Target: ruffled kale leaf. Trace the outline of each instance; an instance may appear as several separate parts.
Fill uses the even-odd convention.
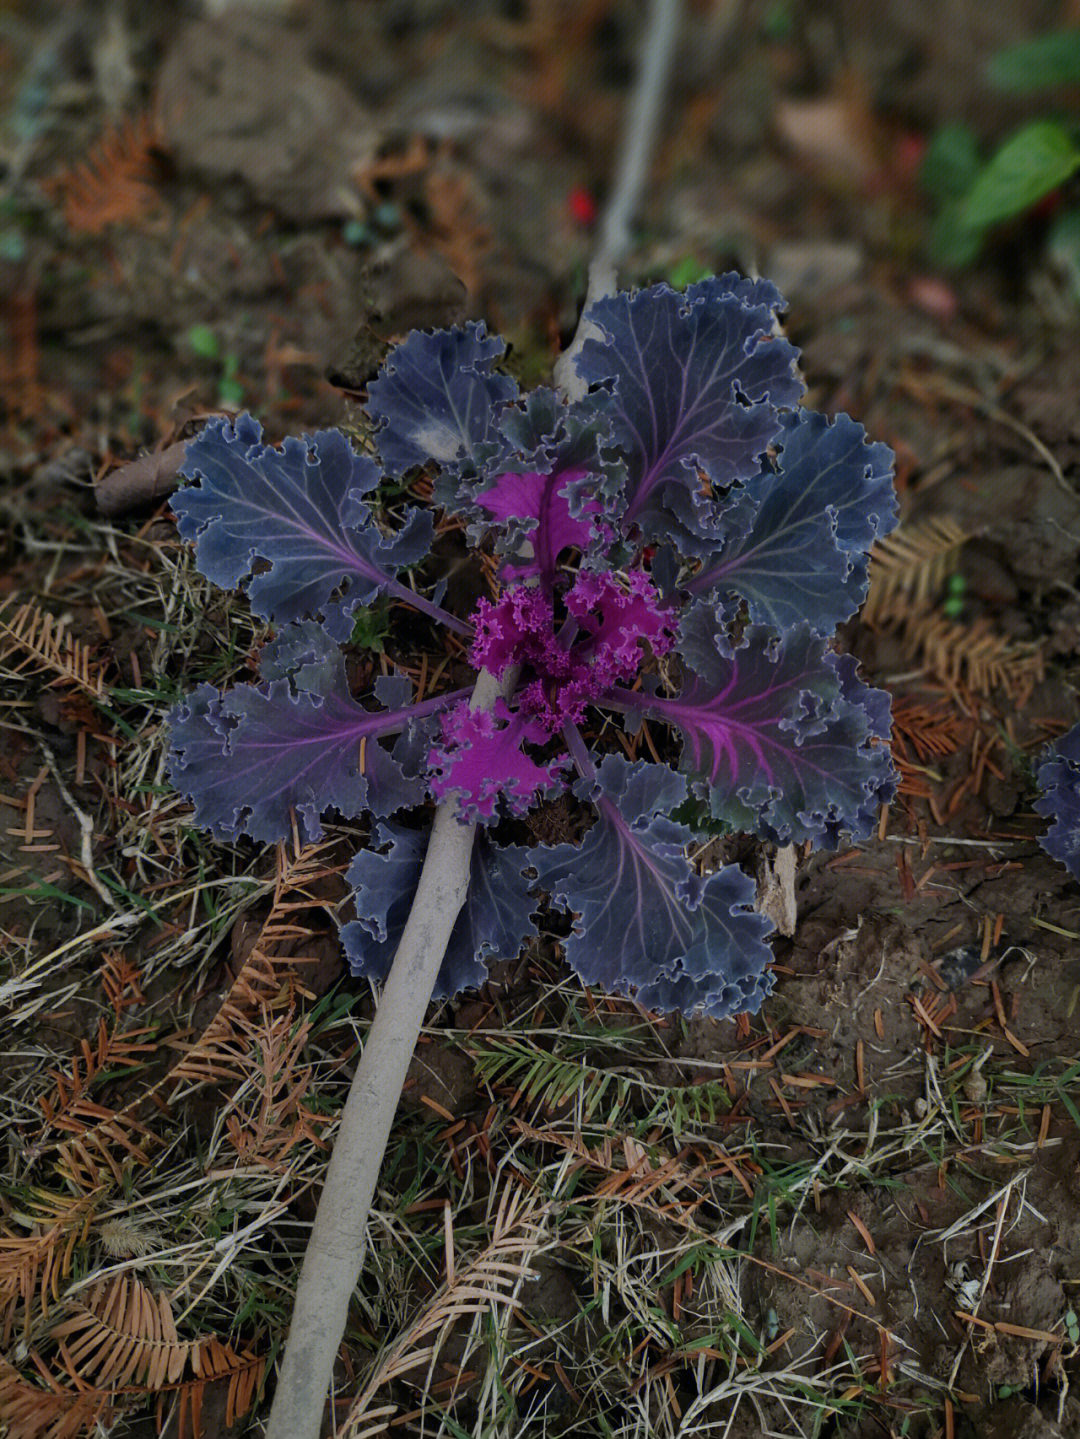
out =
[[[546,592],[551,592],[558,570],[558,560],[565,551],[574,548],[587,553],[594,533],[594,518],[600,511],[599,502],[586,503],[579,517],[572,513],[568,493],[587,473],[583,470],[568,469],[549,474],[536,472],[502,473],[492,486],[477,494],[477,502],[490,519],[501,527],[504,536],[513,534],[512,550],[519,555],[526,543],[533,553],[512,561],[514,579],[538,578]]]
[[[625,466],[624,525],[636,524],[647,539],[668,540],[676,529],[684,553],[697,553],[718,535],[715,490],[756,474],[762,455],[781,429],[777,407],[795,404],[802,393],[794,347],[774,333],[776,315],[783,303],[778,291],[766,281],[727,275],[702,281],[679,293],[664,285],[599,301],[588,313],[605,337],[587,339],[576,362],[584,379],[598,388],[586,398],[591,407],[610,421],[612,438]]]
[[[259,679],[267,682],[288,677],[294,688],[315,696],[333,691],[341,685],[342,649],[319,621],[305,620],[284,626],[262,649],[258,658]],[[403,706],[408,704],[411,697],[411,685],[407,682],[398,703]]]
[[[321,837],[320,813],[332,807],[344,815],[387,814],[422,801],[427,789],[417,770],[415,736],[404,733],[458,698],[451,694],[424,705],[368,711],[348,694],[343,656],[335,645],[332,660],[321,646],[316,625],[287,629],[266,655],[261,684],[239,684],[224,694],[204,683],[172,709],[166,720],[170,730],[169,777],[176,789],[195,803],[194,822],[227,839],[243,834],[265,842],[277,842],[291,835],[293,812],[302,840],[311,841]],[[381,737],[400,735],[391,751],[381,746]],[[393,698],[405,699],[399,688]]]
[[[285,440],[280,450],[261,444],[262,427],[248,414],[234,420],[213,420],[187,447],[181,473],[200,482],[181,489],[171,500],[182,538],[195,542],[196,562],[203,575],[225,588],[244,584],[254,613],[280,624],[322,613],[335,638],[346,639],[351,629],[350,612],[385,589],[410,594],[394,577],[397,569],[420,562],[430,550],[434,524],[430,513],[414,508],[396,536],[383,536],[363,499],[379,482],[380,471],[371,459],[358,455],[338,430]],[[344,585],[345,603],[330,603],[333,592]],[[254,574],[256,561],[269,562],[265,570]]]
[[[483,323],[473,323],[438,332],[414,331],[390,353],[376,380],[369,386],[366,412],[377,425],[376,444],[385,474],[398,478],[414,466],[436,462],[446,476],[477,472],[492,453],[498,453],[497,422],[500,410],[519,393],[515,381],[491,368],[506,348],[501,338],[487,336]]]
[[[777,460],[764,462],[761,472],[732,494],[717,513],[725,539],[684,586],[690,594],[745,599],[751,620],[781,629],[807,621],[817,632],[828,634],[857,610],[867,596],[869,551],[874,542],[895,527],[899,513],[892,479],[893,453],[883,443],[867,444],[864,428],[843,414],[830,423],[824,415],[801,410],[781,416]]]
[[[548,730],[521,710],[512,710],[500,699],[492,712],[474,710],[465,702],[460,703],[445,716],[441,740],[430,750],[430,791],[441,801],[456,792],[459,814],[463,821],[489,823],[500,817],[496,806],[501,799],[508,813],[522,815],[535,803],[538,796],[553,794],[563,787],[559,774],[569,761],[564,755],[549,761],[535,761],[522,746],[544,744],[549,738]]]
[[[715,608],[698,602],[684,619],[678,647],[689,678],[678,697],[621,695],[619,703],[631,713],[668,722],[683,734],[682,769],[689,775],[694,792],[708,800],[712,816],[734,829],[750,831],[778,844],[806,841],[834,848],[842,830],[864,839],[870,831],[879,805],[894,792],[895,774],[885,741],[888,735],[888,697],[863,685],[854,672],[854,665],[827,649],[825,641],[806,624],[777,633],[759,625],[748,627],[738,647],[732,649]]]
[[[691,831],[668,816],[686,796],[686,779],[665,766],[608,755],[597,766],[595,781],[580,781],[577,792],[594,797],[598,818],[579,845],[537,846],[527,852],[540,888],[548,891],[553,904],[576,915],[575,927],[565,946],[568,962],[585,982],[615,993],[634,993],[643,1004],[663,1003],[669,988],[679,994],[685,1013],[698,1008],[719,1018],[755,1004],[771,986],[764,969],[772,956],[764,937],[772,928],[771,920],[753,911],[754,882],[733,865],[701,877],[684,857]]]
[[[1041,793],[1032,806],[1043,817],[1054,821],[1039,841],[1046,852],[1065,866],[1074,878],[1080,879],[1080,724],[1069,731],[1056,742],[1036,767],[1035,778]]]
[[[579,551],[586,562],[606,547],[614,531],[604,515],[619,481],[605,468],[599,444],[608,426],[601,416],[566,403],[554,390],[539,388],[501,412],[498,428],[502,449],[485,474],[471,480],[440,476],[435,485],[435,502],[472,520],[467,536],[476,545],[491,533],[506,576],[515,579],[536,577],[549,593],[559,573],[559,560],[570,548]]]
[[[536,907],[524,870],[528,861],[525,849],[514,845],[495,846],[485,833],[478,836],[472,852],[469,886],[463,908],[454,927],[434,992],[436,998],[452,997],[464,988],[484,983],[490,960],[515,957],[526,939],[537,931],[530,914]],[[411,908],[430,835],[391,822],[375,826],[370,847],[357,853],[346,875],[353,888],[357,919],[343,926],[341,936],[352,971],[379,983],[385,981]]]

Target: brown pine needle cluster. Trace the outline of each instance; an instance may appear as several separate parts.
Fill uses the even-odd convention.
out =
[[[22,1376],[14,1367],[0,1360],[0,1414],[5,1418],[7,1439],[78,1439],[99,1422],[106,1423],[122,1401],[140,1393],[157,1396],[179,1395],[177,1433],[186,1437],[201,1433],[201,1409],[207,1383],[227,1379],[226,1426],[230,1426],[251,1409],[261,1381],[266,1359],[246,1349],[238,1350],[214,1337],[181,1339],[168,1295],[126,1275],[98,1281],[66,1303],[67,1317],[52,1326],[47,1337],[55,1356],[49,1364],[38,1349],[30,1350],[38,1384]]]
[[[14,675],[52,671],[58,683],[70,685],[97,699],[104,697],[105,688],[104,667],[94,658],[91,646],[71,635],[69,622],[50,614],[33,601],[27,601],[13,609],[9,608],[13,596],[0,604],[0,664],[6,664],[12,656],[22,654],[9,672]]]
[[[898,529],[875,544],[871,557],[869,594],[860,614],[861,619],[872,628],[891,624],[908,610],[933,604],[957,563],[961,549],[972,536],[947,515],[938,515],[923,521],[905,522]]]
[[[327,845],[315,845],[292,857],[279,847],[273,905],[219,1009],[207,1028],[170,1073],[170,1080],[208,1081],[237,1077],[236,1054],[246,1027],[266,1010],[277,1008],[297,982],[296,967],[316,962],[316,956],[294,952],[313,938],[313,931],[297,917],[321,902],[315,893],[319,884],[340,871],[325,863]]]
[[[239,1034],[234,1047],[234,1073],[243,1077],[224,1119],[229,1138],[244,1164],[260,1163],[280,1170],[292,1148],[305,1140],[323,1148],[320,1132],[325,1120],[304,1103],[313,1081],[312,1067],[301,1060],[310,1036],[310,1024],[298,1019],[292,1004],[277,1018],[264,1009],[257,1020],[237,1019]]]
[[[905,651],[912,660],[921,658],[931,674],[954,686],[962,682],[977,695],[987,696],[999,688],[1018,709],[1028,702],[1034,687],[1045,676],[1045,657],[1040,645],[1016,642],[997,632],[991,620],[985,617],[967,624],[930,612],[919,612],[912,615],[905,628]]]
[[[892,716],[892,752],[901,776],[898,793],[927,800],[933,793],[925,776],[926,768],[936,760],[955,753],[965,739],[970,724],[955,708],[940,706],[932,708],[905,696],[894,701]]]
[[[338,873],[319,846],[294,856],[281,849],[271,906],[211,1022],[195,1040],[169,1037],[168,1048],[181,1050],[179,1060],[154,1083],[130,1084],[159,1051],[152,1027],[139,1025],[132,1014],[145,1000],[139,971],[121,950],[105,951],[100,984],[112,1016],[100,1016],[95,1037],[79,1041],[69,1062],[49,1070],[49,1086],[36,1096],[41,1122],[24,1137],[25,1172],[48,1169],[60,1183],[25,1191],[18,1205],[0,1200],[0,1416],[4,1439],[84,1439],[124,1410],[156,1403],[159,1430],[168,1420],[182,1439],[200,1439],[206,1386],[215,1381],[225,1384],[227,1425],[249,1412],[260,1391],[266,1362],[265,1334],[244,1341],[191,1329],[189,1284],[150,1280],[146,1264],[162,1241],[137,1213],[129,1218],[125,1198],[133,1172],[148,1175],[174,1138],[179,1096],[210,1084],[224,1089],[222,1135],[243,1171],[284,1175],[297,1151],[321,1148],[324,1119],[307,1102],[314,1074],[306,1057],[311,1025],[299,1015],[297,970],[314,957],[303,952],[315,933],[304,920],[324,899],[324,883]],[[118,1082],[137,1091],[126,1104],[108,1100]],[[94,1279],[94,1266],[104,1258],[111,1272]]]
[[[64,169],[45,184],[46,191],[60,204],[67,227],[75,234],[98,235],[114,225],[135,225],[149,217],[160,205],[161,197],[153,182],[154,167],[153,152],[162,148],[162,133],[159,119],[151,110],[133,118],[129,117],[103,131],[82,162]]]
[[[130,1128],[132,1121],[127,1116],[121,1124],[118,1112],[100,1104],[91,1097],[96,1081],[107,1072],[111,1078],[124,1071],[138,1068],[146,1056],[154,1054],[156,1046],[146,1039],[154,1032],[148,1028],[138,1028],[122,1034],[109,1030],[103,1016],[100,1020],[95,1044],[82,1040],[67,1072],[53,1071],[54,1087],[51,1093],[38,1097],[45,1122],[44,1135],[57,1131],[82,1135],[90,1122],[107,1130],[134,1155],[140,1153]]]
[[[397,1407],[391,1404],[372,1410],[372,1402],[379,1389],[395,1379],[432,1366],[454,1326],[462,1319],[508,1311],[522,1282],[534,1276],[528,1264],[542,1246],[545,1233],[545,1207],[511,1181],[499,1197],[490,1240],[479,1254],[458,1270],[455,1261],[453,1231],[448,1221],[445,1233],[446,1277],[443,1284],[400,1335],[383,1351],[338,1433],[341,1439],[366,1439],[389,1428]]]
[[[17,1317],[21,1317],[20,1333],[29,1334],[35,1309],[45,1318],[60,1298],[63,1283],[70,1274],[74,1253],[85,1241],[98,1204],[98,1196],[92,1193],[73,1197],[41,1191],[32,1191],[25,1199],[21,1210],[11,1215],[0,1233],[0,1336],[6,1349],[11,1343]]]
[[[871,558],[869,593],[860,617],[870,628],[898,635],[906,660],[923,666],[928,674],[954,687],[962,684],[982,697],[999,688],[1018,707],[1026,703],[1036,682],[1045,676],[1045,657],[1039,645],[1018,642],[998,632],[992,620],[984,616],[965,623],[942,614],[938,600],[948,576],[955,570],[961,548],[972,536],[947,515],[904,524],[875,545]]]

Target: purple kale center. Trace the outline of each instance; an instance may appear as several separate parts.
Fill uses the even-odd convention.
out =
[[[669,652],[675,641],[675,617],[644,573],[579,572],[558,608],[549,593],[532,584],[512,584],[495,602],[479,601],[470,661],[501,678],[512,665],[521,670],[513,708],[500,702],[493,715],[477,715],[463,702],[443,716],[440,741],[429,755],[431,791],[441,798],[457,790],[463,812],[474,818],[492,819],[500,795],[513,813],[524,813],[539,797],[565,787],[566,754],[549,761],[533,759],[522,746],[543,747],[558,732],[583,721],[588,705],[603,702],[616,686],[634,681],[645,657],[644,640],[658,656]]]
[[[476,668],[485,667],[500,678],[512,664],[523,670],[518,695],[520,710],[552,736],[569,724],[581,724],[588,705],[602,699],[615,685],[634,680],[645,656],[641,641],[646,641],[656,655],[667,654],[674,642],[674,615],[661,601],[649,579],[639,571],[624,576],[587,571],[579,573],[565,598],[565,619],[558,625],[553,600],[538,588],[521,584],[509,587],[496,602],[480,600],[475,618],[476,635],[470,657]]]

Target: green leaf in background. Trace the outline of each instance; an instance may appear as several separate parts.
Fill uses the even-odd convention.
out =
[[[672,265],[668,275],[668,282],[674,289],[683,290],[689,285],[697,282],[706,277],[710,272],[709,267],[702,264],[694,255],[686,255]]]
[[[242,408],[245,398],[245,388],[238,378],[239,360],[235,354],[230,353],[225,358],[219,383],[219,404],[227,408]]]
[[[196,323],[187,330],[186,339],[188,347],[198,358],[209,360],[215,360],[219,358],[221,350],[220,340],[214,330],[206,324]]]
[[[920,182],[927,194],[943,205],[956,201],[967,194],[979,173],[981,162],[977,138],[971,127],[961,122],[945,124],[936,131],[926,151],[919,173]]]
[[[1080,85],[1080,29],[1051,33],[1001,51],[989,61],[986,70],[987,79],[998,88],[1018,93],[1035,91],[1061,85]]]
[[[1080,150],[1068,129],[1054,121],[1043,120],[1031,123],[1012,136],[989,161],[973,184],[963,207],[963,221],[972,230],[984,229],[1022,213],[1064,183],[1080,166]]]
[[[961,269],[974,262],[982,246],[986,230],[969,226],[964,216],[966,197],[950,202],[936,218],[930,232],[929,243],[930,257],[936,264],[948,269]]]
[[[384,599],[379,599],[374,604],[357,608],[353,613],[354,623],[349,643],[380,653],[384,651],[385,640],[390,628],[389,605]]]

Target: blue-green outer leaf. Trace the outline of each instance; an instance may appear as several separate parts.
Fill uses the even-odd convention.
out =
[[[531,914],[536,905],[523,872],[528,859],[524,849],[515,845],[497,846],[484,834],[479,834],[472,850],[469,884],[463,909],[455,924],[434,990],[434,998],[451,997],[464,988],[485,982],[489,961],[516,957],[526,939],[536,932]],[[346,875],[354,890],[357,919],[343,926],[342,939],[352,971],[380,983],[385,980],[410,913],[430,835],[391,822],[375,826],[371,848],[358,852]]]
[[[366,410],[377,426],[376,443],[386,474],[400,476],[415,466],[436,462],[445,473],[477,472],[485,447],[496,441],[498,416],[502,408],[516,398],[519,389],[511,378],[494,372],[492,367],[506,347],[500,338],[487,336],[483,323],[473,323],[438,332],[414,331],[390,353],[376,380],[369,387]]]
[[[1065,866],[1074,878],[1080,879],[1080,725],[1074,727],[1051,746],[1036,767],[1035,776],[1040,793],[1033,806],[1038,814],[1053,821],[1045,835],[1041,836],[1039,842],[1045,851]]]
[[[431,515],[414,508],[396,536],[383,536],[362,497],[376,486],[381,473],[372,460],[355,452],[342,432],[330,430],[284,441],[280,450],[261,444],[262,427],[248,414],[233,420],[214,420],[187,446],[181,473],[200,482],[179,490],[171,499],[181,537],[195,543],[196,563],[205,576],[225,588],[244,584],[254,613],[280,624],[322,614],[335,639],[347,639],[351,626],[350,611],[369,602],[381,589],[402,590],[394,572],[423,559],[430,550],[434,524]],[[330,600],[340,586],[346,589],[344,604]],[[269,562],[265,571],[254,573],[257,561]]]
[[[694,537],[717,536],[712,490],[749,477],[757,471],[760,458],[779,430],[778,407],[796,403],[802,392],[794,347],[774,333],[776,316],[784,301],[769,282],[726,275],[699,282],[680,294],[664,284],[632,294],[620,294],[594,304],[587,314],[602,330],[604,339],[588,338],[576,362],[581,375],[597,388],[588,401],[611,423],[612,438],[625,468],[624,523],[638,525],[647,538],[668,539],[677,528],[685,553],[696,553]]]
[[[783,629],[806,621],[819,633],[830,633],[857,610],[867,595],[869,550],[875,541],[895,527],[899,513],[892,478],[893,454],[884,443],[867,444],[864,428],[843,414],[830,422],[821,414],[800,410],[781,417],[778,458],[733,495],[720,514],[726,538],[685,586],[691,594],[745,599],[751,620]]]
[[[695,872],[684,855],[692,832],[667,816],[686,795],[685,779],[665,766],[629,761],[609,754],[597,766],[595,786],[584,780],[578,788],[583,796],[592,790],[598,818],[579,845],[537,846],[527,852],[542,887],[555,905],[576,915],[574,931],[565,943],[567,960],[583,981],[616,993],[635,994],[646,1006],[662,1007],[669,988],[677,989],[686,1012],[697,1009],[718,1017],[759,1006],[770,985],[765,968],[772,956],[764,937],[773,927],[766,917],[753,911],[754,882],[733,865],[704,877]]]
[[[863,839],[871,832],[880,805],[894,793],[896,776],[885,740],[888,734],[888,695],[865,686],[857,677],[853,660],[827,650],[825,641],[806,624],[777,633],[763,626],[749,626],[737,648],[730,647],[722,619],[711,604],[694,604],[681,627],[679,648],[689,677],[678,697],[622,695],[615,702],[630,713],[671,723],[683,734],[682,766],[695,792],[708,800],[713,817],[736,830],[750,831],[778,844],[807,841],[834,848],[843,830]]]

